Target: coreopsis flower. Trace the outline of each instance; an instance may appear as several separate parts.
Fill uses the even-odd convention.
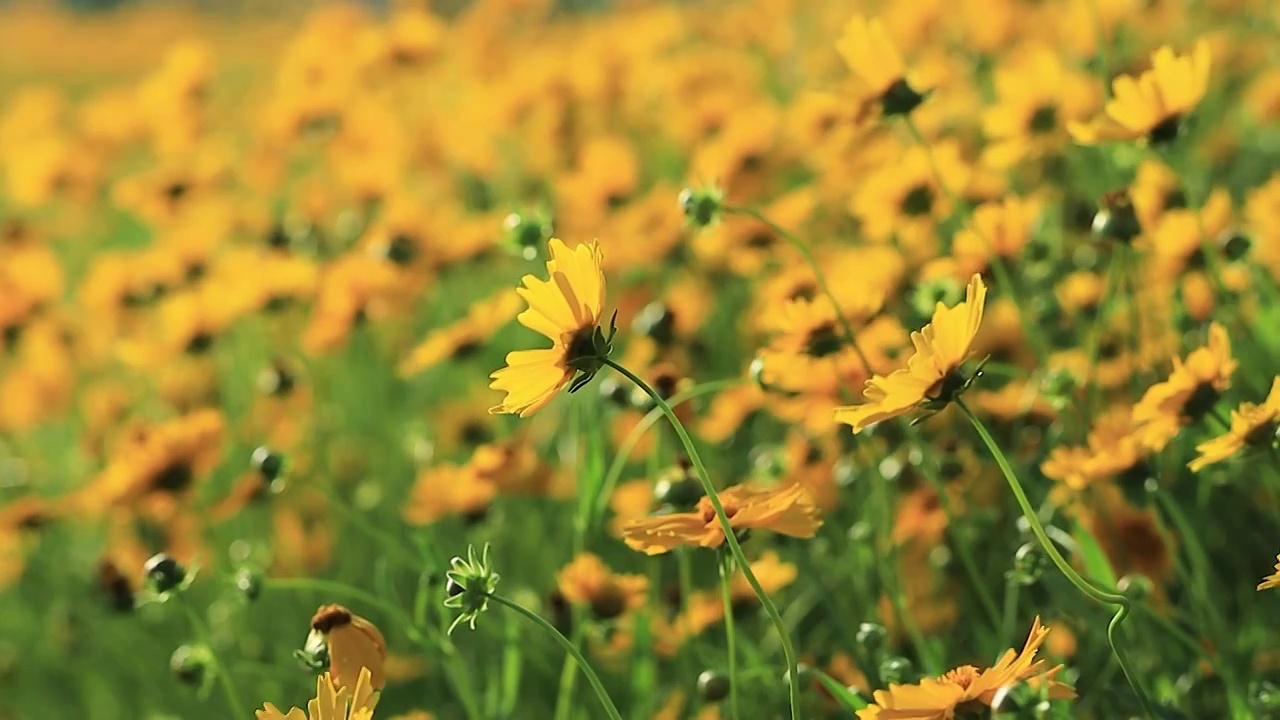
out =
[[[724,620],[726,610],[721,588],[694,592],[688,599],[686,612],[672,624],[674,628],[690,637],[698,635],[708,628]],[[798,569],[794,564],[783,562],[775,552],[766,551],[759,559],[750,563],[752,572],[766,593],[772,595],[794,582],[798,576]],[[758,598],[741,569],[735,569],[729,579],[730,608],[736,616],[744,610],[752,610],[759,606]]]
[[[1010,196],[1000,201],[985,203],[975,209],[970,225],[957,232],[953,240],[952,252],[959,270],[967,275],[986,271],[994,256],[1006,261],[1019,257],[1026,247],[1039,218],[1039,204],[1034,200]]]
[[[333,685],[349,692],[360,690],[362,686],[380,691],[385,684],[386,642],[380,630],[370,622],[340,605],[322,605],[311,618],[311,629],[303,654],[318,662],[327,658]]]
[[[968,712],[984,714],[991,708],[997,708],[1009,690],[1024,684],[1037,687],[1047,684],[1048,697],[1055,699],[1071,698],[1075,694],[1071,688],[1053,679],[1062,666],[1047,668],[1045,660],[1036,660],[1035,655],[1049,633],[1049,628],[1043,627],[1037,617],[1022,651],[1007,650],[991,668],[982,671],[971,665],[960,666],[937,678],[927,678],[914,685],[890,685],[888,690],[874,691],[874,704],[857,711],[858,720],[885,720],[910,718],[914,720],[950,720]]]
[[[759,529],[799,538],[812,538],[822,523],[811,497],[803,487],[793,484],[772,488],[743,484],[725,490],[718,495],[734,531]],[[634,520],[623,528],[623,539],[632,548],[648,555],[662,554],[680,546],[718,548],[725,542],[725,536],[710,500],[703,497],[692,512],[661,515]]]
[[[1280,555],[1277,555],[1277,562],[1275,566],[1275,572],[1268,576],[1266,576],[1256,589],[1260,591],[1280,587]]]
[[[447,359],[462,359],[477,351],[490,336],[513,318],[519,308],[519,297],[515,292],[506,290],[493,297],[473,304],[464,318],[456,323],[433,331],[402,361],[399,371],[403,376],[416,374],[432,367]]]
[[[1207,345],[1191,352],[1185,360],[1174,357],[1172,370],[1166,380],[1149,388],[1135,406],[1133,413],[1134,422],[1139,425],[1143,444],[1154,450],[1162,450],[1184,425],[1198,420],[1212,410],[1222,391],[1230,387],[1231,376],[1239,363],[1232,357],[1230,342],[1224,326],[1214,322],[1209,328]]]
[[[909,113],[923,101],[924,94],[912,86],[907,77],[906,66],[895,42],[890,38],[884,22],[881,18],[868,19],[860,15],[850,20],[836,46],[837,50],[853,74],[864,84],[867,95],[879,102],[883,113],[889,116]]]
[[[989,142],[983,153],[984,160],[997,167],[1008,167],[1025,160],[1039,160],[1058,152],[1070,141],[1066,128],[1069,122],[1084,120],[1096,110],[1098,103],[1096,80],[1088,74],[1067,68],[1057,51],[1038,44],[1023,52],[1010,54],[995,71],[994,80],[996,95],[995,102],[982,113],[983,131]]]
[[[354,686],[346,686],[336,682],[329,672],[318,676],[315,699],[310,700],[306,711],[296,707],[285,713],[268,701],[261,710],[256,711],[257,720],[371,720],[380,695],[373,685],[371,671],[367,668],[361,668]]]
[[[606,337],[600,326],[605,296],[605,283],[598,244],[593,242],[571,249],[558,238],[549,240],[550,258],[547,262],[548,281],[527,274],[517,291],[530,306],[516,317],[521,324],[542,334],[553,342],[552,348],[516,351],[507,355],[507,366],[493,373],[491,388],[506,392],[506,397],[502,403],[491,408],[490,412],[517,414],[524,418],[543,408],[567,385],[571,393],[588,383],[600,368],[610,349],[613,328]]]
[[[562,569],[557,578],[558,588],[564,599],[572,604],[589,606],[596,617],[602,620],[614,619],[629,611],[642,607],[646,603],[649,581],[645,575],[614,574],[597,555],[589,553],[581,553]]]
[[[406,521],[415,525],[431,524],[450,515],[460,515],[465,518],[480,519],[491,505],[498,492],[498,487],[489,479],[481,476],[473,465],[455,465],[445,464],[421,470],[411,490],[403,514]]]
[[[951,216],[953,209],[952,193],[960,192],[970,180],[973,172],[962,156],[959,145],[953,141],[943,140],[930,149],[919,145],[901,146],[894,161],[881,164],[869,171],[852,196],[848,210],[862,223],[861,230],[869,240],[881,244],[892,244],[902,249],[910,262],[920,263],[937,255],[938,224]]]
[[[1183,120],[1198,104],[1207,90],[1211,63],[1210,48],[1206,41],[1200,40],[1189,55],[1177,55],[1166,45],[1152,54],[1152,67],[1137,77],[1122,75],[1113,82],[1114,97],[1106,104],[1103,115],[1089,123],[1072,123],[1067,127],[1075,140],[1083,144],[1094,144],[1106,140],[1134,140],[1143,138],[1152,143],[1166,143],[1177,137]]]
[[[1264,402],[1260,404],[1242,403],[1238,409],[1232,411],[1228,432],[1197,446],[1198,457],[1188,463],[1188,467],[1195,473],[1210,465],[1221,462],[1252,447],[1266,447],[1276,443],[1276,433],[1280,426],[1280,377],[1276,377]]]
[[[952,307],[946,307],[940,300],[936,305],[931,322],[910,336],[915,350],[905,366],[886,376],[877,375],[868,380],[864,392],[864,403],[835,409],[835,421],[851,425],[855,434],[873,424],[905,414],[918,407],[937,411],[953,400],[972,382],[972,377],[966,377],[959,367],[970,355],[970,346],[981,322],[986,298],[986,286],[976,273],[968,283],[966,300]]]

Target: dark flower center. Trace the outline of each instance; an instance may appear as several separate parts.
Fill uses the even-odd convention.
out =
[[[482,345],[481,341],[473,335],[458,343],[451,354],[451,358],[455,360],[465,359],[476,354]]]
[[[1056,106],[1052,105],[1042,105],[1034,111],[1028,123],[1028,128],[1030,132],[1037,134],[1043,134],[1055,130],[1058,124],[1058,110]]]
[[[1163,194],[1162,202],[1165,209],[1175,209],[1186,208],[1188,202],[1187,197],[1183,189],[1175,187],[1168,190]]]
[[[576,330],[567,346],[566,353],[566,357],[569,362],[577,359],[594,356],[595,352],[593,337],[595,328],[590,326]]]
[[[194,470],[186,460],[180,460],[165,467],[154,477],[151,483],[151,489],[158,491],[162,491],[174,494],[178,493],[190,487],[194,479]]]
[[[1212,410],[1220,395],[1219,391],[1210,383],[1202,382],[1196,386],[1184,405],[1183,413],[1186,418],[1192,421],[1198,420]]]
[[[611,585],[602,590],[592,601],[591,605],[593,614],[600,620],[611,620],[621,615],[626,609],[626,598],[620,589],[615,586]]]
[[[776,242],[776,237],[771,233],[762,229],[748,236],[745,243],[748,247],[755,249],[766,249],[772,247]]]
[[[809,356],[817,358],[827,357],[839,351],[843,346],[843,340],[836,330],[834,323],[829,323],[818,327],[809,333],[806,342],[806,352]]]
[[[932,211],[934,200],[934,193],[928,185],[920,185],[913,188],[904,196],[901,206],[902,213],[910,217],[918,217],[927,215]]]
[[[1175,114],[1162,121],[1152,128],[1148,136],[1151,143],[1156,144],[1165,144],[1170,142],[1178,137],[1181,127],[1181,116]]]
[[[941,379],[932,386],[926,396],[930,400],[944,404],[952,402],[968,382],[968,378],[958,369],[952,369]]]
[[[171,183],[164,188],[165,197],[170,201],[175,203],[181,201],[190,191],[190,185],[184,181],[176,181]]]
[[[493,437],[491,430],[481,422],[476,420],[471,420],[462,425],[459,435],[463,442],[467,444],[477,445],[490,441]]]
[[[1280,422],[1273,420],[1252,429],[1246,434],[1244,439],[1246,444],[1254,446],[1264,446],[1273,442],[1276,438],[1278,429],[1280,431]]]
[[[184,349],[186,353],[194,355],[202,354],[206,352],[212,347],[215,338],[213,334],[206,331],[199,331],[190,338]]]
[[[387,260],[396,265],[403,266],[411,262],[417,256],[417,244],[411,236],[402,233],[392,236],[384,253]]]

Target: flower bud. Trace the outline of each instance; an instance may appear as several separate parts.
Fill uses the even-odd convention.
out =
[[[211,664],[211,658],[206,648],[183,644],[172,653],[170,660],[170,670],[179,681],[188,685],[198,687],[204,684],[206,676]]]
[[[312,617],[311,628],[303,652],[313,660],[327,655],[330,672],[337,686],[354,687],[362,667],[369,669],[371,686],[376,690],[381,689],[385,684],[386,643],[382,634],[376,626],[341,605],[332,604],[321,606]]]
[[[654,488],[654,498],[660,504],[665,504],[677,509],[686,509],[695,505],[703,495],[703,490],[700,482],[685,467],[675,466],[665,471],[656,482]]]
[[[1149,578],[1140,574],[1126,574],[1117,581],[1117,588],[1121,594],[1139,603],[1149,597],[1154,589],[1154,584]]]
[[[254,470],[258,471],[266,481],[270,482],[276,480],[283,469],[284,459],[282,455],[265,446],[260,446],[253,451],[251,458],[251,464]]]
[[[512,212],[504,219],[503,226],[506,236],[507,244],[516,250],[527,260],[534,260],[539,255],[540,249],[552,236],[552,230],[551,223],[545,218],[537,214],[523,214]]]
[[[145,578],[149,586],[158,594],[164,594],[180,587],[186,579],[187,575],[186,569],[170,556],[164,553],[158,553],[147,560],[143,568]]]
[[[679,203],[688,224],[697,227],[706,227],[718,221],[723,208],[723,195],[720,190],[713,188],[685,188],[678,196]]]
[[[675,313],[663,303],[655,301],[646,306],[637,314],[632,324],[634,331],[651,338],[660,345],[669,345],[675,340]]]
[[[1127,244],[1141,234],[1142,229],[1130,196],[1127,190],[1122,189],[1104,195],[1099,209],[1095,215],[1092,224],[1092,230],[1096,236]]]
[[[887,630],[882,624],[865,622],[859,625],[855,639],[860,646],[869,653],[874,655],[884,648],[887,635]]]
[[[1020,546],[1015,553],[1014,562],[1014,567],[1010,572],[1011,579],[1024,586],[1029,586],[1038,581],[1046,566],[1046,556],[1037,543],[1027,542]]]
[[[704,702],[711,703],[718,702],[728,697],[730,690],[730,679],[724,674],[710,670],[701,672],[697,680],[697,689]]]
[[[886,683],[899,683],[908,682],[913,673],[913,667],[911,661],[906,658],[898,656],[893,656],[885,659],[880,663],[879,670],[882,680]]]

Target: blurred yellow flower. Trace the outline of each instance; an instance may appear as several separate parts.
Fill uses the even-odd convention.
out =
[[[1089,123],[1073,122],[1068,127],[1075,140],[1083,144],[1093,144],[1106,140],[1130,140],[1145,138],[1154,143],[1169,142],[1177,136],[1182,119],[1197,106],[1207,90],[1211,63],[1210,47],[1206,41],[1200,40],[1189,55],[1178,55],[1168,46],[1161,47],[1152,56],[1152,68],[1137,77],[1122,75],[1113,82],[1114,97],[1105,106],[1104,115]]]
[[[370,670],[361,667],[354,687],[336,684],[328,672],[317,677],[316,697],[308,702],[307,712],[295,707],[285,714],[271,703],[266,703],[263,709],[256,711],[257,720],[371,720],[380,695],[372,686]]]
[[[731,526],[736,531],[760,529],[800,538],[812,538],[822,523],[812,499],[803,487],[793,484],[771,488],[742,484],[723,490],[719,496]],[[623,538],[629,547],[649,555],[663,554],[679,546],[718,548],[725,542],[725,536],[710,501],[703,497],[693,512],[668,514],[634,520],[623,528]]]
[[[1280,376],[1273,380],[1270,391],[1262,404],[1243,403],[1231,413],[1230,424],[1227,432],[1197,446],[1198,457],[1188,463],[1188,467],[1195,473],[1210,465],[1221,462],[1241,452],[1250,446],[1268,446],[1275,442],[1277,430],[1280,426]]]

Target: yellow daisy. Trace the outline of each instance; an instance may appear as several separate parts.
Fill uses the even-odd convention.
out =
[[[971,381],[959,371],[959,366],[969,357],[971,344],[982,319],[987,289],[980,275],[974,274],[968,285],[965,301],[949,308],[938,301],[931,322],[910,335],[916,352],[907,360],[907,365],[886,376],[876,375],[867,381],[864,391],[865,402],[860,405],[836,408],[835,421],[851,425],[855,434],[873,424],[905,414],[918,405],[937,410],[953,399]]]
[[[547,261],[548,281],[527,274],[517,292],[530,306],[516,317],[521,324],[542,334],[553,342],[552,348],[517,351],[507,354],[507,366],[493,373],[491,388],[506,392],[504,402],[489,409],[493,414],[518,414],[525,418],[546,406],[554,396],[581,372],[571,388],[571,392],[586,384],[600,367],[600,360],[607,352],[609,338],[604,337],[599,326],[605,300],[605,285],[598,242],[593,242],[570,249],[559,238],[548,241],[551,259]]]
[[[874,692],[875,703],[857,712],[859,720],[911,719],[916,720],[950,720],[970,710],[980,713],[986,708],[997,707],[1009,690],[1024,682],[1034,685],[1048,683],[1048,696],[1057,699],[1074,697],[1074,690],[1052,679],[1062,667],[1046,668],[1046,662],[1034,658],[1049,632],[1049,628],[1042,626],[1037,616],[1022,652],[1007,650],[994,666],[984,671],[970,665],[958,667],[937,678],[927,678],[915,685],[890,685],[889,690]]]
[[[1251,446],[1267,445],[1273,443],[1280,425],[1280,376],[1273,380],[1272,386],[1263,404],[1242,403],[1238,409],[1232,411],[1228,432],[1196,446],[1199,455],[1187,465],[1195,473],[1209,465],[1221,462]]]
[[[1176,137],[1182,120],[1202,99],[1207,89],[1211,62],[1210,48],[1206,41],[1200,40],[1189,55],[1177,55],[1166,45],[1152,54],[1152,67],[1137,78],[1127,75],[1120,76],[1113,83],[1114,98],[1106,104],[1103,115],[1090,123],[1072,123],[1067,127],[1075,140],[1083,144],[1094,144],[1103,140],[1131,140],[1145,137],[1154,143],[1168,142]]]

